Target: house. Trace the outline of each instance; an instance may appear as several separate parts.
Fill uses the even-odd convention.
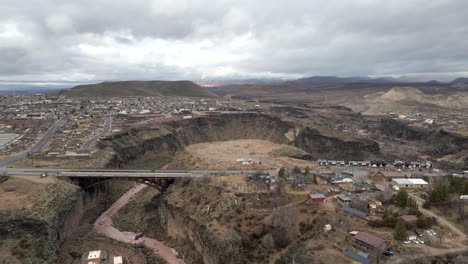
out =
[[[317,162],[320,164],[318,165],[324,166],[328,164],[327,160],[323,160],[319,159]]]
[[[81,264],[97,264],[108,263],[108,252],[105,250],[97,250],[93,251],[90,251],[84,254],[83,255],[81,259]]]
[[[379,254],[386,249],[386,242],[382,239],[378,237],[372,235],[366,232],[358,232],[353,238],[353,245],[374,254]]]
[[[416,222],[417,221],[417,217],[414,215],[402,215],[400,218],[406,223],[411,224]]]
[[[89,251],[86,255],[85,253],[84,263],[89,264],[100,264],[101,262],[102,253],[101,250],[98,250],[94,251]]]
[[[379,201],[370,201],[368,204],[368,209],[370,214],[374,215],[383,212],[383,207],[381,202]]]
[[[341,173],[336,173],[334,178],[332,178],[332,182],[333,184],[346,183],[352,183],[354,182],[351,178],[347,177]]]
[[[359,161],[358,164],[360,166],[368,166],[370,163],[366,161]]]
[[[316,193],[312,194],[308,194],[307,196],[307,200],[311,203],[318,203],[325,202],[326,196],[323,194],[319,193]]]
[[[342,194],[338,195],[336,195],[336,198],[339,203],[344,206],[350,206],[351,204],[351,198]]]
[[[418,178],[404,179],[406,178],[395,178],[397,179],[392,179],[392,185],[397,187],[401,189],[410,189],[423,190],[427,188],[428,187],[428,183],[422,179]]]

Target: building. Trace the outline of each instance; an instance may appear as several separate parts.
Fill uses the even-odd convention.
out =
[[[336,198],[338,202],[342,205],[346,206],[350,206],[351,204],[351,198],[342,194],[338,195],[336,195]]]
[[[395,178],[397,179],[392,179],[392,185],[397,187],[400,189],[418,189],[423,190],[427,188],[428,187],[428,183],[422,179],[416,178],[407,179],[403,178]]]
[[[83,255],[81,259],[81,264],[99,264],[108,263],[108,252],[105,250],[97,250],[93,251],[90,251],[84,254]]]
[[[311,203],[318,203],[325,202],[326,196],[323,194],[319,193],[316,193],[312,194],[308,194],[307,196],[307,200]]]
[[[367,264],[371,264],[371,262],[366,255],[361,252],[358,252],[346,251],[346,256],[353,258],[357,263]]]
[[[379,213],[383,213],[383,207],[381,202],[379,201],[370,201],[368,204],[368,209],[370,214],[374,215]]]
[[[366,251],[370,252],[374,254],[379,254],[386,249],[386,242],[382,239],[378,237],[372,235],[366,232],[358,232],[353,238],[353,245]]]
[[[90,251],[86,260],[86,264],[100,264],[101,262],[101,251],[99,250],[95,251]]]
[[[368,213],[358,210],[357,209],[345,206],[342,206],[341,209],[346,212],[350,213],[358,217],[362,218],[366,218],[368,215]]]
[[[123,264],[123,257],[121,256],[115,256],[117,257],[113,257],[113,264]]]

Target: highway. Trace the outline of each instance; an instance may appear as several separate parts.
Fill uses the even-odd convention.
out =
[[[81,153],[90,153],[92,144],[101,137],[106,135],[109,131],[111,127],[112,119],[111,117],[110,117],[105,120],[103,128],[101,132],[93,137],[82,145],[80,149],[76,152]]]
[[[0,175],[5,176],[39,176],[45,173],[50,176],[87,178],[106,178],[111,177],[134,178],[183,178],[187,177],[194,178],[215,175],[222,175],[245,174],[259,172],[254,170],[194,170],[190,171],[176,170],[112,170],[100,169],[90,170],[86,169],[78,170],[80,169],[42,168],[0,168]],[[271,175],[274,171],[269,171]]]
[[[63,116],[53,124],[40,140],[30,149],[22,153],[12,156],[9,157],[0,161],[0,167],[2,167],[7,165],[18,161],[23,159],[29,155],[27,154],[31,154],[36,153],[41,151],[44,146],[48,143],[51,138],[56,132],[56,131],[66,123],[67,117],[68,116]]]

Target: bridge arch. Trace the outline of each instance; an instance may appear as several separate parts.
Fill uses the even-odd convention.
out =
[[[94,187],[98,186],[106,182],[113,181],[129,181],[148,185],[149,186],[155,188],[161,192],[165,191],[170,185],[174,183],[175,179],[173,178],[146,178],[124,177],[97,177],[93,178],[93,177],[86,178],[95,180],[91,183],[85,183],[80,185],[83,190],[87,190]],[[72,179],[74,177],[68,177]],[[75,179],[80,179],[79,177]]]

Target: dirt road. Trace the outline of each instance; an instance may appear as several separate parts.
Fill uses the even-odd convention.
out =
[[[443,241],[444,245],[450,244],[453,246],[450,248],[439,248],[431,247],[427,245],[423,244],[411,244],[411,247],[420,248],[426,252],[422,254],[413,254],[410,256],[400,257],[396,256],[391,259],[388,263],[396,264],[403,263],[407,263],[411,260],[417,259],[429,256],[440,256],[453,253],[458,253],[468,251],[468,246],[463,243],[467,240],[467,235],[456,227],[453,223],[441,216],[431,211],[424,208],[423,207],[424,200],[421,198],[413,194],[408,194],[415,199],[421,212],[422,213],[427,216],[434,217],[437,219],[439,224],[444,226],[451,230],[451,231],[455,236],[454,238],[450,238],[444,237]]]
[[[444,242],[452,245],[455,247],[447,249],[435,248],[424,245],[417,245],[426,250],[426,252],[434,256],[437,255],[442,255],[462,251],[468,251],[468,246],[464,244],[467,238],[467,234],[466,234],[455,226],[452,222],[437,214],[431,211],[424,208],[423,207],[424,200],[416,195],[410,194],[416,201],[418,205],[419,209],[424,215],[436,218],[439,224],[449,228],[451,232],[456,236],[452,239],[444,238]]]
[[[134,240],[136,233],[121,231],[113,227],[112,216],[128,203],[132,197],[148,186],[141,184],[131,189],[123,195],[105,212],[94,222],[94,230],[98,233],[106,236],[112,239],[130,244],[141,244],[150,249],[170,264],[186,264],[183,260],[177,257],[177,252],[173,249],[167,246],[163,242],[147,237],[142,237],[138,240]]]

